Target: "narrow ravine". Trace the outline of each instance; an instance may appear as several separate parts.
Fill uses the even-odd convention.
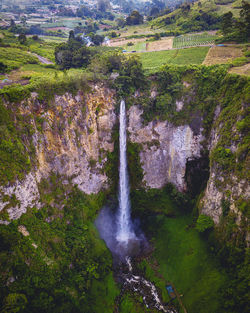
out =
[[[113,214],[106,206],[100,213],[96,221],[96,225],[99,231],[100,235],[104,240],[111,251],[114,259],[115,268],[114,272],[117,280],[122,286],[122,293],[125,291],[132,293],[141,295],[144,303],[147,308],[156,309],[161,312],[172,313],[177,313],[177,311],[164,305],[158,292],[155,285],[151,282],[145,279],[136,267],[136,257],[144,255],[149,246],[145,237],[141,231],[135,228],[131,217],[131,213],[129,180],[127,160],[127,135],[126,112],[125,102],[123,99],[120,104],[119,129],[119,156],[120,160],[119,167],[119,186],[118,197],[119,203],[117,213]]]

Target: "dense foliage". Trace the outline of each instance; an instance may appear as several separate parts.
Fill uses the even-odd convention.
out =
[[[178,8],[172,12],[166,12],[167,14],[159,17],[152,21],[152,24],[155,25],[165,27],[174,31],[179,31],[179,33],[184,33],[197,31],[218,29],[220,21],[220,15],[216,11],[216,6],[211,2],[198,2],[184,3]]]
[[[60,69],[78,68],[85,67],[89,64],[91,60],[91,56],[98,52],[90,48],[86,44],[86,43],[82,37],[75,37],[74,33],[72,30],[69,35],[69,39],[67,43],[63,43],[57,46],[55,50],[55,59],[56,63],[60,66]],[[93,33],[89,33],[89,37],[93,44],[97,46],[101,44],[104,38],[103,36],[97,35]]]
[[[116,290],[112,277],[111,268],[112,260],[109,252],[98,236],[92,222],[96,213],[103,204],[105,198],[103,194],[96,196],[87,196],[70,186],[66,187],[60,183],[60,178],[53,174],[50,179],[41,183],[40,190],[44,207],[38,211],[34,208],[24,215],[17,221],[13,222],[8,226],[0,225],[1,248],[0,257],[1,270],[0,291],[1,312],[83,312],[102,312],[95,309],[102,296],[102,302],[108,309],[113,307]],[[52,204],[55,200],[60,210]]]
[[[1,139],[0,144],[0,186],[9,183],[13,183],[17,179],[22,179],[25,173],[30,170],[31,166],[31,159],[34,154],[34,148],[32,142],[27,141],[27,137],[31,136],[33,133],[33,129],[30,123],[31,115],[24,117],[9,110],[0,102],[0,135]],[[13,206],[13,200],[12,203]]]
[[[222,16],[221,23],[221,30],[224,36],[220,41],[229,41],[244,42],[248,42],[250,38],[250,3],[246,1],[242,1],[242,8],[240,12],[240,18],[237,19],[233,17],[233,15],[231,11],[230,11]]]
[[[138,11],[132,11],[130,15],[126,18],[126,24],[129,25],[135,25],[142,24],[143,22],[143,15],[142,17]]]
[[[67,43],[63,43],[57,46],[55,50],[55,59],[56,63],[60,66],[61,69],[68,69],[72,67],[78,68],[79,67],[86,67],[90,62],[91,51],[90,50],[82,41],[80,37],[76,39],[72,35]]]
[[[211,229],[214,225],[214,223],[211,217],[203,214],[201,214],[198,218],[197,220],[196,229],[201,233],[205,232],[207,230]]]
[[[111,87],[116,88],[118,96],[125,97],[132,94],[138,90],[147,88],[146,79],[142,66],[142,65],[138,57],[134,55],[128,56],[118,51],[107,51],[106,53],[98,54],[92,59],[89,69],[95,73],[101,75],[109,76],[114,80],[111,83]]]

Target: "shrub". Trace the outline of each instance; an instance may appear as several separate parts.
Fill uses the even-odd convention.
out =
[[[213,228],[214,224],[214,222],[211,217],[204,214],[201,214],[197,220],[196,225],[196,229],[201,233],[202,233],[209,229]]]
[[[244,65],[248,63],[248,58],[246,57],[237,57],[239,58],[235,58],[232,62],[233,66],[235,66],[235,67]]]
[[[5,73],[7,69],[7,66],[2,62],[0,62],[0,73]]]

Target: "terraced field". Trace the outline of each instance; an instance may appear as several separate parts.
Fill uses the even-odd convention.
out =
[[[173,48],[178,48],[189,47],[194,46],[207,45],[211,44],[212,45],[217,37],[216,35],[205,33],[203,34],[192,34],[184,36],[179,36],[174,38],[173,43]]]

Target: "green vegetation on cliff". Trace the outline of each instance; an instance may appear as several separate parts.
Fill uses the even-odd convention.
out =
[[[103,304],[108,312],[113,312],[115,298],[118,290],[114,282],[111,270],[112,264],[112,258],[103,241],[101,241],[93,224],[93,220],[106,199],[103,194],[88,196],[69,185],[65,187],[61,182],[61,177],[53,175],[47,180],[43,180],[39,187],[42,194],[43,207],[39,211],[35,208],[31,209],[18,220],[7,226],[0,225],[1,250],[0,255],[1,270],[0,291],[1,312],[80,312],[103,312]]]
[[[31,119],[31,115],[25,116],[25,117],[20,114],[16,114],[5,106],[2,101],[0,104],[0,135],[1,139],[0,144],[0,185],[5,185],[9,183],[14,183],[16,179],[20,179],[24,178],[25,173],[31,169],[31,160],[34,155],[34,147],[32,141],[27,140],[27,137],[31,137],[34,131],[30,123]]]

